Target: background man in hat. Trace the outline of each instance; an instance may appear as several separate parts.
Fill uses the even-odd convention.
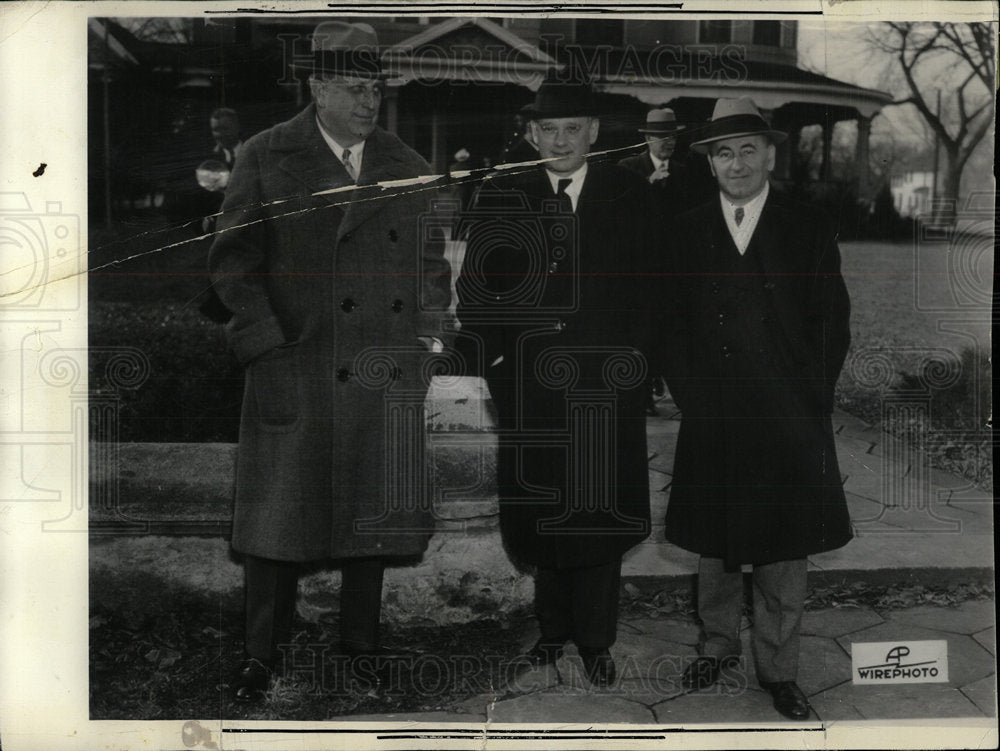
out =
[[[528,125],[527,113],[532,105],[526,105],[522,109],[513,115],[514,125],[513,131],[501,152],[498,159],[498,164],[515,163],[539,159],[537,147],[530,141],[531,135]]]
[[[313,33],[312,104],[295,117],[246,141],[227,188],[218,235],[210,254],[210,271],[220,298],[233,315],[226,328],[229,346],[246,367],[232,545],[243,557],[246,576],[246,661],[236,681],[236,700],[250,702],[260,696],[290,635],[299,562],[333,558],[341,565],[340,653],[353,657],[380,653],[378,634],[383,568],[388,559],[421,555],[428,541],[429,520],[421,484],[422,418],[419,414],[427,386],[422,370],[450,300],[449,271],[441,242],[424,240],[418,221],[428,208],[429,194],[411,188],[385,190],[363,186],[430,174],[430,167],[414,151],[376,125],[384,83],[374,30],[364,24],[324,22]],[[416,426],[411,432],[390,433],[389,409],[401,410],[398,421]]]
[[[743,591],[742,564],[753,565],[753,660],[760,685],[771,692],[777,711],[793,719],[807,718],[810,706],[797,684],[799,630],[806,590],[806,556],[844,546],[852,535],[835,452],[831,421],[835,385],[849,345],[849,298],[841,275],[836,233],[827,218],[813,208],[781,200],[768,187],[777,147],[786,134],[771,130],[749,99],[718,101],[712,119],[691,148],[707,156],[720,191],[715,198],[677,219],[674,229],[676,251],[664,327],[674,333],[663,342],[666,378],[682,414],[665,529],[667,540],[701,555],[698,574],[698,610],[703,626],[702,652],[682,676],[686,688],[701,689],[715,683],[721,670],[737,664]]]
[[[541,86],[529,114],[533,139],[547,163],[487,181],[478,192],[470,220],[468,248],[458,286],[461,335],[472,371],[485,377],[498,415],[500,448],[498,463],[501,532],[512,559],[536,567],[535,606],[542,636],[526,656],[531,665],[554,664],[570,639],[577,645],[589,681],[604,686],[615,680],[615,666],[609,650],[616,638],[621,556],[649,534],[649,508],[643,392],[648,305],[642,292],[646,279],[641,265],[651,254],[652,228],[645,181],[615,165],[588,164],[587,155],[598,136],[599,122],[589,84],[548,78]]]
[[[679,149],[678,137],[685,127],[677,122],[675,114],[670,108],[658,108],[647,112],[645,127],[637,129],[643,135],[647,147],[644,153],[623,158],[618,164],[637,173],[647,179],[655,210],[660,218],[666,221],[708,199],[715,192],[715,183],[703,161],[693,161],[687,148]],[[647,414],[657,415],[655,397],[664,395],[662,380],[657,374],[653,374],[647,394]],[[658,248],[656,252],[660,254],[663,250]]]
[[[619,161],[619,165],[636,172],[646,178],[650,185],[658,211],[668,217],[674,216],[701,203],[709,197],[714,190],[714,183],[701,162],[693,162],[686,148],[679,148],[678,138],[685,127],[677,122],[675,114],[670,108],[652,109],[647,115],[645,127],[637,129],[642,134],[648,148],[641,154],[627,157]]]

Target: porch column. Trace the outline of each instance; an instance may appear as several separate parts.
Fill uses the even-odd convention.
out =
[[[399,91],[398,87],[387,87],[385,93],[386,130],[398,136],[398,105]]]
[[[832,167],[831,163],[832,139],[834,126],[834,122],[827,118],[822,122],[822,159],[819,176],[820,182],[827,182],[830,180]]]
[[[859,201],[867,204],[872,201],[869,156],[869,145],[871,130],[871,119],[860,114],[856,120],[857,126],[857,137],[855,159],[858,169],[857,193]]]
[[[439,110],[435,108],[431,114],[431,154],[430,163],[436,170],[440,170],[448,165],[442,165],[440,157],[444,150],[443,135],[443,130],[441,126]]]

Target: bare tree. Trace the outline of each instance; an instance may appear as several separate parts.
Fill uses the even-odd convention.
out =
[[[994,49],[995,27],[992,23],[885,22],[880,24],[881,32],[873,34],[873,41],[878,48],[891,54],[905,82],[908,95],[892,104],[914,106],[940,142],[945,157],[939,196],[942,200],[935,221],[953,222],[962,174],[968,159],[987,133],[993,121],[995,108],[995,64]],[[936,100],[941,90],[940,110]]]

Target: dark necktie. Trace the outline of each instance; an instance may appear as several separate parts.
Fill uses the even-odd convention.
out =
[[[560,211],[564,213],[573,213],[572,199],[566,192],[567,187],[572,183],[572,179],[559,179],[557,185],[557,190],[556,195],[559,202]]]
[[[735,209],[734,216],[735,222],[737,226],[740,226],[742,221],[744,217],[744,207],[738,207]]]

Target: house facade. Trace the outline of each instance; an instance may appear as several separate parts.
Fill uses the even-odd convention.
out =
[[[856,122],[855,162],[867,166],[870,121],[891,98],[883,92],[861,88],[797,68],[798,23],[763,19],[702,20],[553,17],[360,17],[347,19],[371,24],[378,32],[384,64],[392,73],[381,113],[381,124],[415,148],[437,169],[444,171],[460,148],[472,153],[471,167],[495,162],[513,131],[513,115],[532,98],[548,70],[585,71],[594,82],[603,114],[598,150],[620,150],[621,156],[641,147],[640,127],[649,108],[669,105],[692,127],[708,120],[717,97],[751,96],[774,127],[789,132],[790,138],[779,150],[775,180],[795,183],[798,136],[804,127],[820,125],[823,132],[823,158],[817,179],[810,180],[814,194],[832,182],[831,137],[835,124],[844,121]],[[159,69],[160,90],[185,102],[194,128],[204,130],[208,110],[223,103],[240,110],[246,135],[287,117],[309,100],[307,76],[291,67],[292,61],[309,59],[309,34],[321,18],[292,16],[191,19],[184,45],[155,42],[123,45],[117,28],[114,47],[123,47],[141,68],[148,57]],[[858,169],[854,193],[861,202],[872,201],[868,169]],[[91,70],[100,70],[100,44],[91,44]],[[116,58],[119,72],[132,64]],[[151,69],[145,79],[156,82],[158,74]],[[91,33],[100,37],[99,23]]]

